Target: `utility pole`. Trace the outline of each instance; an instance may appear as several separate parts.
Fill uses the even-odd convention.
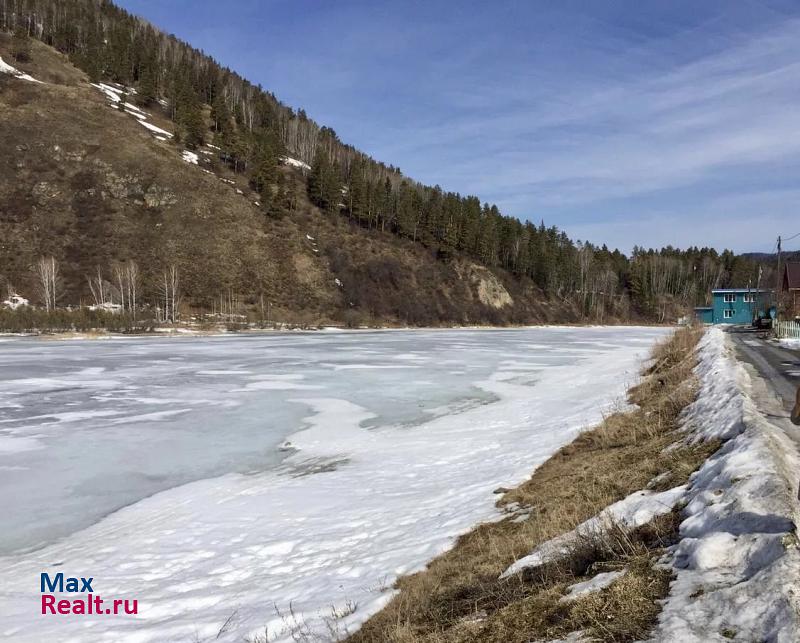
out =
[[[780,267],[781,269],[781,236],[779,235],[777,239],[777,279],[775,295],[775,299],[776,315],[779,308],[781,285],[782,285],[781,274]]]

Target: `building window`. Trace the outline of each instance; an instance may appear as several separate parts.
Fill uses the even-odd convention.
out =
[[[755,295],[751,293],[749,294],[744,294],[743,297],[743,302],[746,303],[754,303],[755,301]]]
[[[726,319],[732,318],[734,313],[735,312],[731,309],[727,309],[723,311],[723,317]]]
[[[736,301],[736,294],[731,293],[728,293],[724,294],[724,302],[727,303],[735,303]]]

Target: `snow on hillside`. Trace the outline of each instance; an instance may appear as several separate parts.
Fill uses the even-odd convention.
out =
[[[37,83],[43,83],[26,73],[22,72],[11,65],[7,63],[0,56],[0,73],[8,74],[15,77],[19,79]]]
[[[199,158],[197,153],[187,150],[183,150],[181,154],[183,160],[191,164],[198,165]]]
[[[147,121],[152,115],[126,100],[123,104],[124,111],[130,115],[134,116],[140,124],[154,134],[157,139],[162,140],[173,137],[172,133],[157,126]],[[135,94],[136,90],[133,88],[120,86],[100,82],[102,83],[92,83],[91,85],[102,92],[106,97],[111,105],[117,107],[122,103],[122,94]]]
[[[296,159],[287,156],[280,159],[284,164],[300,169],[305,170],[310,170],[311,166],[303,161]]]

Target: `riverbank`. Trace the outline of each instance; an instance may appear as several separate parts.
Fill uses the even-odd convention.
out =
[[[610,641],[654,641],[795,640],[798,602],[791,589],[799,567],[794,526],[797,453],[786,437],[759,412],[749,396],[750,383],[720,330],[683,329],[654,350],[652,363],[643,373],[643,382],[631,389],[629,398],[638,408],[608,416],[595,430],[584,433],[536,470],[526,484],[504,492],[497,505],[507,513],[503,520],[479,526],[421,572],[398,580],[394,599],[349,639],[350,643],[499,641],[524,643],[531,640]]]
[[[183,341],[7,342],[0,354],[0,399],[10,420],[2,472],[5,513],[0,522],[9,553],[0,563],[7,584],[0,595],[6,637],[33,642],[49,636],[151,641],[194,639],[238,642],[268,630],[272,640],[293,640],[283,629],[294,620],[324,637],[334,608],[340,633],[367,619],[391,598],[395,577],[421,569],[475,524],[498,517],[493,490],[521,483],[536,466],[609,411],[635,378],[641,361],[666,330],[657,328],[564,328],[307,333],[284,335],[239,335]],[[42,619],[35,611],[39,573],[50,570],[54,560],[73,573],[93,575],[98,592],[140,599],[138,617]],[[13,553],[36,543],[36,551]]]

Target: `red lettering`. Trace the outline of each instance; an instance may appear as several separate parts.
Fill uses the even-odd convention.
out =
[[[123,600],[119,599],[115,599],[113,603],[113,612],[114,614],[118,614],[118,607],[123,604]]]
[[[41,614],[46,614],[49,608],[51,614],[56,614],[54,605],[55,601],[55,595],[42,595]]]
[[[71,601],[65,599],[58,601],[57,610],[59,614],[69,614],[71,610]]]
[[[136,599],[132,600],[132,610],[129,610],[128,605],[129,601],[127,599],[124,601],[125,605],[125,610],[126,614],[132,614],[134,615],[138,613],[138,600]]]

